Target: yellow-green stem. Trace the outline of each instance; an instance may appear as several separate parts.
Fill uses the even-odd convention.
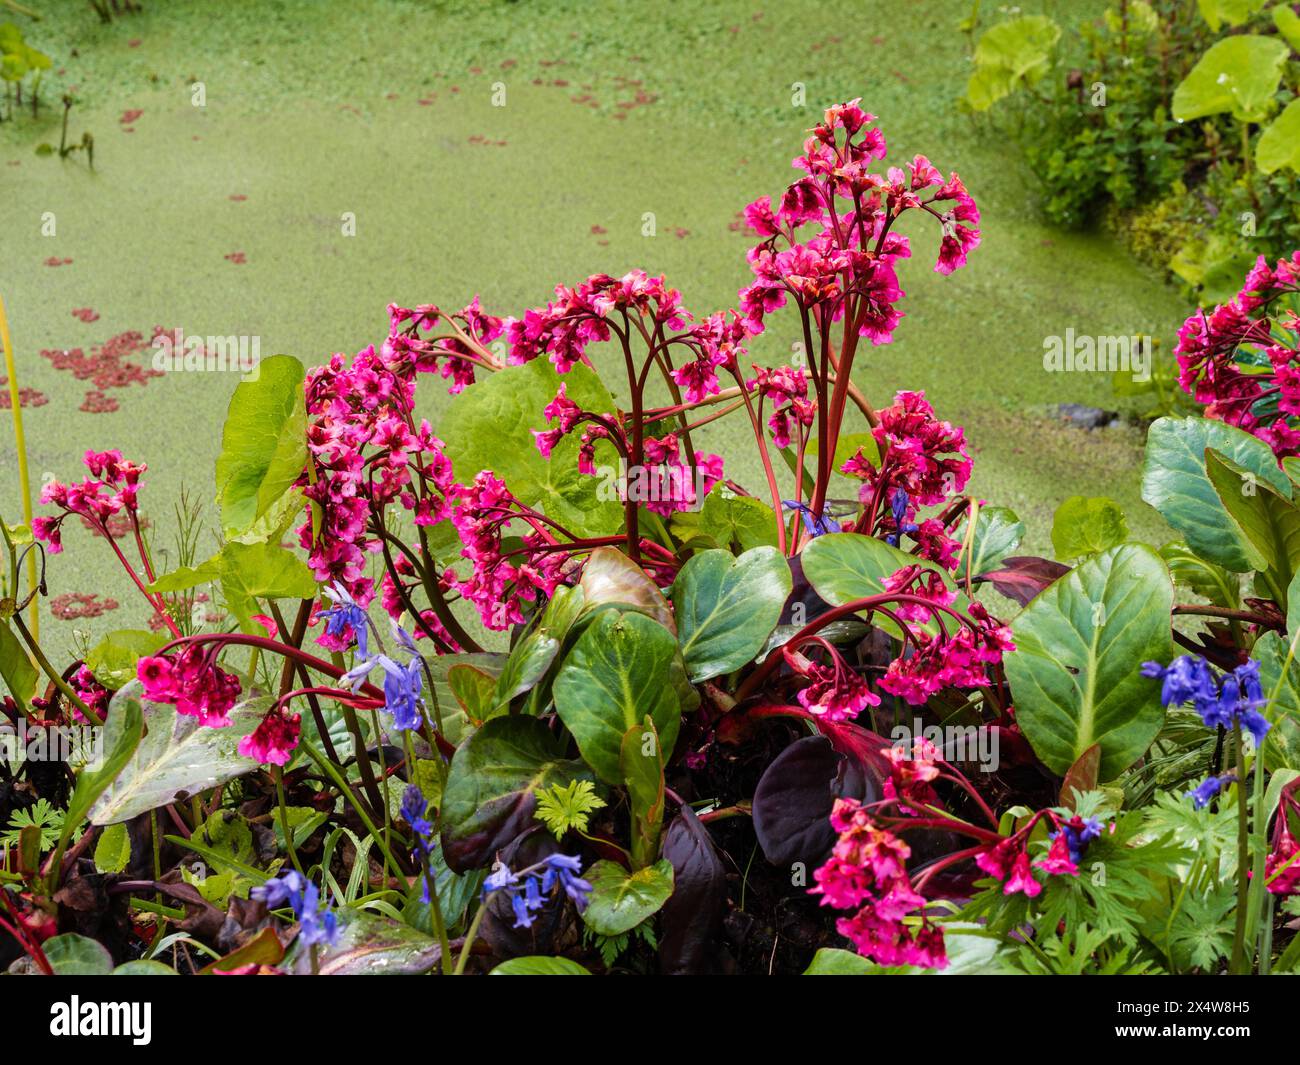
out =
[[[13,424],[20,490],[22,501],[24,520],[30,529],[34,517],[21,408],[20,393],[16,365],[3,299],[0,295],[0,344],[3,348]],[[29,591],[33,597],[30,606],[31,616],[30,628],[34,638],[39,638],[39,598],[35,594],[38,584],[38,560],[35,552],[28,552]]]

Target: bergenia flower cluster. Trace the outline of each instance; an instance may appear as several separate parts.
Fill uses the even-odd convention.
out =
[[[1004,655],[1015,649],[1010,629],[992,616],[980,602],[971,602],[966,609],[966,620],[953,633],[920,631],[911,633],[914,645],[911,653],[905,648],[903,653],[891,662],[879,683],[882,689],[899,696],[912,705],[922,705],[933,695],[947,687],[963,688],[988,686],[988,667],[1000,664]]]
[[[1283,787],[1275,815],[1276,821],[1272,841],[1272,849],[1265,859],[1265,874],[1267,890],[1271,893],[1281,895],[1300,895],[1300,846],[1291,830],[1291,818],[1300,816],[1300,803],[1296,798],[1296,792],[1300,785],[1300,781],[1292,781]]]
[[[71,513],[86,519],[93,529],[111,540],[108,525],[109,519],[124,512],[135,521],[138,514],[138,495],[141,475],[146,472],[148,466],[124,460],[119,450],[100,452],[87,450],[83,460],[91,476],[79,483],[66,484],[56,481],[48,482],[41,491],[39,502],[59,508],[60,513],[53,517],[36,517],[32,523],[33,536],[47,544],[50,554],[62,552],[62,524]]]
[[[856,912],[837,920],[837,931],[852,941],[859,953],[885,966],[911,965],[942,969],[947,963],[942,930],[923,916],[912,916],[926,907],[926,900],[914,890],[906,866],[912,852],[906,843],[878,825],[856,799],[837,798],[829,819],[838,836],[829,859],[814,872],[815,885],[808,892],[822,896],[822,905]]]
[[[919,209],[938,219],[944,231],[936,271],[945,274],[963,265],[980,240],[978,209],[955,173],[946,181],[924,156],[917,156],[905,171],[891,167],[885,175],[874,173],[869,167],[887,154],[884,135],[872,125],[876,120],[854,100],[828,109],[792,163],[808,175],[788,187],[777,206],[766,196],[749,205],[743,213],[747,224],[763,241],[748,253],[754,281],[740,293],[740,309],[751,334],[763,331],[766,317],[792,298],[802,310],[814,312],[822,327],[842,320],[851,305],[853,331],[875,344],[889,343],[903,314],[895,306],[903,295],[893,266],[898,259],[910,257],[909,241],[891,228],[904,211]],[[799,230],[815,226],[811,236],[801,241]]]
[[[1051,876],[1078,876],[1079,868],[1089,844],[1100,837],[1107,828],[1099,818],[1072,814],[1066,816],[1056,810],[1044,810],[1036,813],[1012,835],[1002,839],[976,856],[976,864],[983,872],[1003,883],[1003,894],[1023,893],[1027,898],[1034,898],[1041,894],[1044,884],[1032,874],[1035,868]],[[1029,855],[1030,835],[1043,819],[1053,827],[1047,832],[1050,844],[1045,854],[1031,862]]]
[[[1207,313],[1203,308],[1184,320],[1175,349],[1181,388],[1205,406],[1204,415],[1241,428],[1268,443],[1279,459],[1300,454],[1300,432],[1290,420],[1300,414],[1300,319],[1294,309],[1277,312],[1277,301],[1300,290],[1300,250],[1271,267],[1261,255],[1235,298]]]
[[[137,661],[137,675],[142,685],[145,698],[153,702],[173,704],[179,714],[198,718],[201,724],[210,727],[224,727],[230,724],[229,712],[236,705],[242,690],[238,677],[217,667],[212,649],[191,643],[174,655],[146,656]]]
[[[326,366],[309,370],[305,387],[307,412],[310,418],[307,440],[315,475],[299,481],[308,504],[298,538],[317,580],[340,584],[364,607],[374,596],[373,582],[366,572],[367,553],[380,549],[369,522],[381,523],[384,508],[395,501],[412,514],[416,526],[431,526],[448,517],[456,488],[443,446],[425,421],[414,423],[415,374],[420,368],[417,355],[387,343],[380,354],[371,345],[349,361],[336,354]]]

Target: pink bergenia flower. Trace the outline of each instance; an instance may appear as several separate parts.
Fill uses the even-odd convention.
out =
[[[179,714],[197,717],[201,724],[212,727],[223,727],[230,724],[229,713],[238,700],[242,690],[238,677],[217,667],[202,647],[188,646],[176,656],[145,656],[137,662],[137,675],[143,687],[145,698],[153,702],[174,704]]]
[[[242,738],[238,745],[238,754],[264,764],[283,766],[288,763],[299,741],[301,729],[301,716],[297,714],[288,715],[275,706],[263,719],[253,733]]]
[[[70,514],[78,515],[100,534],[111,538],[108,528],[109,519],[123,512],[135,520],[138,513],[138,494],[141,476],[148,467],[124,460],[119,450],[100,452],[88,450],[82,459],[92,476],[79,483],[48,482],[42,489],[39,499],[42,504],[56,506],[62,512],[52,517],[36,517],[32,523],[33,536],[47,545],[51,555],[62,552],[62,524]]]
[[[839,835],[829,859],[813,873],[816,883],[808,892],[822,896],[822,904],[856,912],[837,921],[837,930],[852,941],[859,953],[884,965],[916,965],[928,968],[943,968],[947,963],[941,930],[923,918],[919,926],[909,926],[903,919],[926,905],[926,900],[913,889],[906,868],[911,849],[893,834],[878,827],[855,799],[836,799],[831,816],[831,825]]]
[[[830,722],[853,720],[869,706],[880,705],[880,698],[871,691],[860,677],[837,660],[834,666],[825,666],[814,663],[810,664],[805,673],[811,683],[797,694],[798,703],[815,716]]]
[[[1300,414],[1300,321],[1292,310],[1273,316],[1270,309],[1283,298],[1300,291],[1300,250],[1270,267],[1262,255],[1247,276],[1240,292],[1230,302],[1191,314],[1180,329],[1174,350],[1180,369],[1180,386],[1204,407],[1204,415],[1250,432],[1270,445],[1279,459],[1300,453],[1300,434],[1286,419]],[[1260,399],[1276,394],[1278,411],[1266,414],[1256,405]],[[1262,373],[1258,364],[1265,358],[1270,369]],[[1256,357],[1242,359],[1249,352]]]

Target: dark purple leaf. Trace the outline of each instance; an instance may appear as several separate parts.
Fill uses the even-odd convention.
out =
[[[1054,582],[1069,571],[1070,567],[1056,561],[1034,556],[1014,556],[1003,559],[1000,569],[973,578],[977,582],[990,582],[998,592],[1024,606]]]
[[[726,896],[725,869],[708,831],[689,807],[684,806],[665,832],[662,855],[674,868],[674,892],[660,912],[663,931],[659,947],[660,967],[665,974],[684,975],[710,971],[713,962],[712,951],[719,938]]]
[[[857,762],[837,752],[828,739],[820,736],[810,736],[791,743],[768,767],[755,790],[752,807],[754,829],[764,853],[770,862],[780,865],[802,862],[809,868],[822,863],[832,847],[835,835],[828,821],[836,797],[865,798],[869,790],[873,802],[876,789]]]

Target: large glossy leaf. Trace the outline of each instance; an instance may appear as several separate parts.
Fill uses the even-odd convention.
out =
[[[1054,549],[1058,559],[1068,560],[1105,550],[1128,540],[1128,526],[1122,510],[1114,501],[1106,497],[1073,496],[1066,499],[1055,512],[1051,534]]]
[[[271,703],[267,697],[238,704],[230,713],[231,725],[219,728],[203,727],[195,717],[178,714],[172,705],[142,701],[138,682],[133,682],[114,696],[105,727],[105,743],[111,750],[125,725],[120,724],[126,704],[139,705],[147,732],[131,756],[90,809],[89,820],[96,825],[113,824],[215,786],[255,769],[258,763],[237,754],[238,741],[256,728]]]
[[[674,886],[674,869],[668,861],[661,859],[653,865],[630,873],[624,867],[613,861],[601,860],[593,864],[584,874],[593,889],[583,916],[584,922],[595,933],[606,936],[620,935],[639,925],[659,910],[672,894]]]
[[[551,956],[526,956],[508,960],[498,965],[491,971],[490,975],[558,976],[565,975],[592,975],[587,969],[578,963],[566,958]]]
[[[39,676],[25,648],[11,629],[7,620],[0,620],[0,679],[3,679],[10,693],[23,705],[28,704],[36,691]]]
[[[216,463],[216,479],[223,531],[229,538],[244,532],[276,503],[301,474],[306,464],[306,419],[303,388],[304,366],[293,356],[277,355],[260,362],[256,379],[241,381],[232,395],[223,432],[222,449]]]
[[[1300,51],[1300,16],[1290,7],[1284,4],[1278,4],[1271,13],[1279,32],[1291,46],[1293,50]]]
[[[1173,654],[1170,620],[1172,587],[1166,568],[1156,553],[1143,545],[1119,545],[1084,562],[1037,597],[1012,624],[1016,650],[1003,659],[1019,725],[1041,760],[1061,776],[1095,743],[1101,748],[1100,780],[1111,780],[1141,756],[1159,731],[1165,718],[1158,687],[1139,674],[1140,665],[1147,660],[1168,661]]]
[[[55,974],[61,976],[99,976],[111,974],[113,968],[112,959],[107,949],[95,940],[75,933],[67,933],[47,939],[43,945],[43,950]]]
[[[443,799],[443,849],[448,867],[459,874],[488,864],[494,855],[530,825],[536,805],[535,791],[576,779],[591,779],[585,765],[565,759],[564,743],[539,719],[523,716],[501,716],[488,721],[462,744],[453,757]]]
[[[99,682],[111,690],[120,689],[136,677],[136,665],[140,657],[154,654],[168,639],[163,634],[142,630],[115,630],[110,632],[86,654],[86,664]]]
[[[1258,122],[1263,118],[1279,83],[1290,48],[1278,38],[1253,35],[1236,35],[1220,40],[1206,51],[1174,93],[1171,110],[1173,117],[1181,122],[1218,113],[1230,113],[1239,120]]]
[[[1034,85],[1049,70],[1051,54],[1060,36],[1060,27],[1049,17],[1036,15],[1009,19],[993,26],[982,35],[977,43],[974,57],[975,69],[970,78],[965,99],[973,110],[982,111],[1023,85]]]
[[[1250,570],[1244,534],[1235,530],[1206,472],[1205,451],[1210,447],[1252,473],[1262,483],[1268,483],[1289,498],[1289,480],[1279,468],[1271,447],[1252,435],[1216,420],[1194,418],[1162,418],[1153,423],[1148,434],[1142,484],[1142,498],[1185,538],[1189,547],[1202,557],[1237,573]]]
[[[992,506],[979,509],[970,559],[969,572],[973,578],[993,569],[1020,544],[1025,532],[1025,527],[1013,510],[1005,507]],[[964,521],[954,535],[960,541],[965,542],[968,521]],[[968,569],[966,561],[963,557],[958,572],[964,577]]]
[[[648,714],[640,724],[631,726],[624,734],[620,752],[620,770],[627,787],[630,811],[631,850],[634,862],[639,867],[649,864],[657,852],[664,811],[665,786],[663,753],[653,721]]]
[[[66,810],[58,848],[61,853],[71,838],[72,833],[86,820],[92,807],[128,764],[141,742],[144,730],[143,712],[137,699],[129,698],[123,699],[120,691],[110,706],[110,728],[106,724],[102,738],[104,754],[101,764],[92,770],[89,766],[79,774]]]
[[[1206,456],[1207,474],[1231,521],[1231,526],[1243,539],[1246,557],[1252,569],[1264,572],[1263,577],[1283,610],[1287,609],[1286,591],[1300,566],[1300,509],[1238,465],[1207,449]]]
[[[585,606],[588,610],[611,604],[622,604],[641,611],[660,623],[671,633],[676,634],[677,629],[669,603],[655,582],[634,562],[626,555],[612,547],[601,547],[592,552],[583,568],[580,586],[585,596]]]
[[[1272,724],[1262,748],[1265,765],[1271,771],[1283,768],[1300,769],[1300,654],[1288,657],[1290,649],[1289,641],[1276,632],[1270,631],[1263,634],[1254,645],[1250,656],[1260,663],[1261,685],[1264,693],[1271,701],[1264,711]]]
[[[836,797],[850,797],[861,800],[871,791],[869,802],[876,798],[875,788],[857,763],[837,751],[824,736],[806,736],[787,746],[767,768],[755,789],[752,805],[755,834],[768,861],[783,867],[801,861],[807,871],[823,863],[836,838],[829,819]]]
[[[704,551],[692,557],[680,571],[672,589],[682,652],[690,679],[696,683],[735,670],[756,658],[776,626],[793,585],[788,561],[774,548],[761,546],[736,557],[723,550]]]
[[[885,579],[903,567],[916,565],[938,572],[951,588],[952,582],[947,572],[933,563],[893,547],[881,540],[855,533],[834,533],[817,537],[805,548],[800,556],[806,578],[821,598],[834,607],[883,593]],[[897,634],[896,628],[891,621],[877,617],[872,623],[887,631]],[[955,604],[959,609],[966,599],[959,594]],[[933,629],[935,624],[931,621],[920,627]]]
[[[1159,552],[1176,584],[1183,584],[1215,605],[1231,607],[1239,606],[1241,577],[1197,556],[1184,541],[1174,540],[1162,546]]]
[[[1239,25],[1265,6],[1268,0],[1197,0],[1197,7],[1213,32],[1218,33],[1224,23],[1231,25]]]
[[[1300,170],[1300,98],[1292,100],[1275,120],[1263,130],[1256,147],[1256,162],[1261,172],[1270,173],[1288,166],[1293,170]],[[1300,16],[1291,15],[1300,23]]]
[[[449,433],[447,451],[459,481],[469,484],[480,470],[492,469],[524,504],[535,506],[576,534],[593,536],[610,533],[621,527],[622,509],[618,501],[598,498],[601,478],[580,474],[577,467],[578,433],[571,434],[558,442],[548,461],[538,452],[532,430],[547,427],[542,412],[564,382],[568,398],[587,410],[614,411],[615,403],[592,370],[579,364],[561,378],[546,359],[537,359],[523,366],[512,367],[479,380],[458,397],[454,408],[455,432]]]
[[[306,564],[295,554],[278,543],[264,542],[247,543],[232,541],[224,545],[222,550],[197,567],[183,567],[161,576],[149,586],[151,591],[167,593],[219,581],[225,604],[238,620],[242,631],[257,635],[264,633],[253,617],[260,609],[258,599],[309,599],[316,594],[316,582]]]
[[[665,760],[672,751],[680,723],[680,702],[668,677],[678,650],[671,633],[650,618],[635,612],[606,611],[597,615],[572,647],[556,677],[553,688],[554,703],[563,722],[575,738],[584,759],[605,782],[622,785],[621,750],[625,733],[649,715],[658,731]]]
[[[427,972],[440,962],[441,950],[437,940],[407,924],[382,915],[361,910],[347,910],[341,918],[338,939],[332,946],[319,948],[318,961],[320,975],[413,975]],[[297,938],[282,961],[282,969],[297,975],[309,974],[312,970],[312,951]]]
[[[487,701],[494,702],[496,680],[502,671],[507,656],[498,652],[447,654],[430,658],[429,666],[433,681],[433,691],[443,723],[443,733],[448,742],[459,746],[468,734],[483,719],[471,717],[461,704],[451,678],[451,672],[458,667],[467,667],[483,674],[492,681]]]

